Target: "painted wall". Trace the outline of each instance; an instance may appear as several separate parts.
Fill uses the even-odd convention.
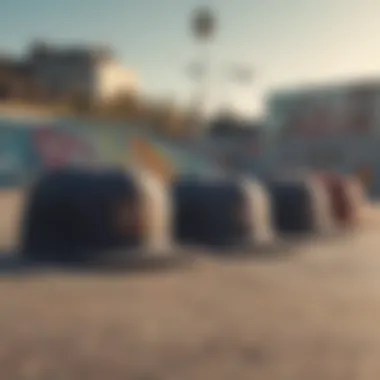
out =
[[[65,119],[54,121],[33,123],[29,124],[23,120],[9,122],[5,119],[0,119],[0,186],[5,187],[26,185],[45,170],[62,166],[82,164],[93,165],[116,165],[123,168],[134,167],[138,166],[152,171],[165,180],[171,180],[176,174],[195,174],[209,176],[217,172],[218,168],[211,160],[199,154],[189,146],[181,146],[174,142],[149,134],[123,126],[88,123]]]

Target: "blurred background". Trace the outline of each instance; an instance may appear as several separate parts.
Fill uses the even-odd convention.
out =
[[[379,379],[380,369],[379,303],[378,200],[380,193],[380,53],[377,37],[380,32],[380,2],[373,0],[159,0],[33,0],[1,0],[0,15],[0,249],[5,255],[19,249],[21,221],[28,192],[44,173],[67,166],[116,167],[125,171],[151,172],[168,187],[180,177],[204,179],[229,178],[241,191],[240,176],[263,181],[293,171],[332,172],[358,180],[365,193],[364,215],[359,230],[350,231],[333,242],[315,236],[292,247],[292,256],[283,245],[264,259],[214,260],[199,249],[193,257],[203,256],[201,263],[190,270],[156,271],[106,274],[70,271],[13,273],[0,258],[0,379],[136,379],[303,379]],[[94,189],[87,183],[79,192],[85,202]],[[289,200],[286,213],[289,220],[297,213]],[[239,218],[247,218],[244,207],[239,204]],[[131,220],[118,214],[121,225]]]

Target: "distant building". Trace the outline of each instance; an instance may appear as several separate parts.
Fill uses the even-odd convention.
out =
[[[0,100],[19,99],[31,98],[37,96],[37,89],[29,65],[23,62],[18,61],[9,56],[4,55],[0,57]]]
[[[281,141],[298,138],[311,140],[341,136],[378,134],[380,130],[380,81],[378,77],[358,80],[349,80],[345,82],[312,85],[291,89],[274,91],[268,96],[267,109],[267,117],[268,131],[273,138],[277,138]]]
[[[103,48],[77,47],[59,48],[40,43],[33,46],[29,54],[28,58],[33,75],[36,81],[46,92],[50,98],[60,98],[72,95],[76,95],[93,103],[102,103],[107,102],[120,95],[137,91],[138,84],[135,73],[131,70],[123,66],[115,57],[109,49]]]

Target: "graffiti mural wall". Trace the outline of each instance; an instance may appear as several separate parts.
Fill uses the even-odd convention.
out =
[[[70,133],[66,131],[52,128],[45,127],[43,128],[38,128],[31,132],[31,142],[32,146],[40,160],[40,165],[44,168],[49,169],[67,165],[84,164],[89,164],[99,161],[98,153],[91,141],[77,133]]]
[[[27,182],[33,170],[37,164],[36,158],[30,144],[30,140],[27,133],[20,129],[8,128],[0,128],[0,186],[18,186]]]
[[[122,130],[99,128],[101,127],[69,122],[60,123],[36,124],[23,122],[18,124],[13,121],[9,123],[3,119],[0,124],[0,186],[15,186],[28,184],[35,177],[45,170],[70,165],[84,164],[89,165],[121,165],[127,168],[129,161],[126,137]]]
[[[152,134],[147,134],[132,127],[88,123],[71,120],[50,121],[44,124],[40,122],[28,124],[24,121],[18,123],[1,120],[0,125],[0,187],[26,185],[45,170],[71,165],[85,164],[91,166],[118,166],[126,169],[131,166],[143,168],[152,171],[166,181],[172,179],[175,174],[193,174],[209,176],[219,171],[217,163],[203,155],[195,147],[182,145],[178,142],[167,140]]]
[[[165,181],[169,181],[173,178],[176,173],[176,171],[172,161],[167,157],[152,144],[148,140],[141,137],[133,137],[129,142],[129,146],[135,162],[141,167],[145,169],[155,173],[160,179]]]

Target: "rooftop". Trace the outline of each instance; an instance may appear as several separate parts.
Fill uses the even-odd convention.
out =
[[[281,88],[276,90],[272,90],[269,95],[269,99],[277,99],[292,96],[303,96],[317,94],[324,92],[339,92],[343,90],[370,92],[374,91],[379,92],[380,90],[380,76],[376,77],[352,78],[337,81],[335,80],[330,82],[320,83],[321,82],[311,83],[311,82],[293,86],[286,88]]]
[[[37,42],[32,45],[29,51],[32,58],[40,58],[44,57],[64,59],[87,59],[89,58],[95,60],[109,60],[113,58],[115,54],[110,48],[104,46],[78,45],[67,45],[59,46],[42,42]]]

